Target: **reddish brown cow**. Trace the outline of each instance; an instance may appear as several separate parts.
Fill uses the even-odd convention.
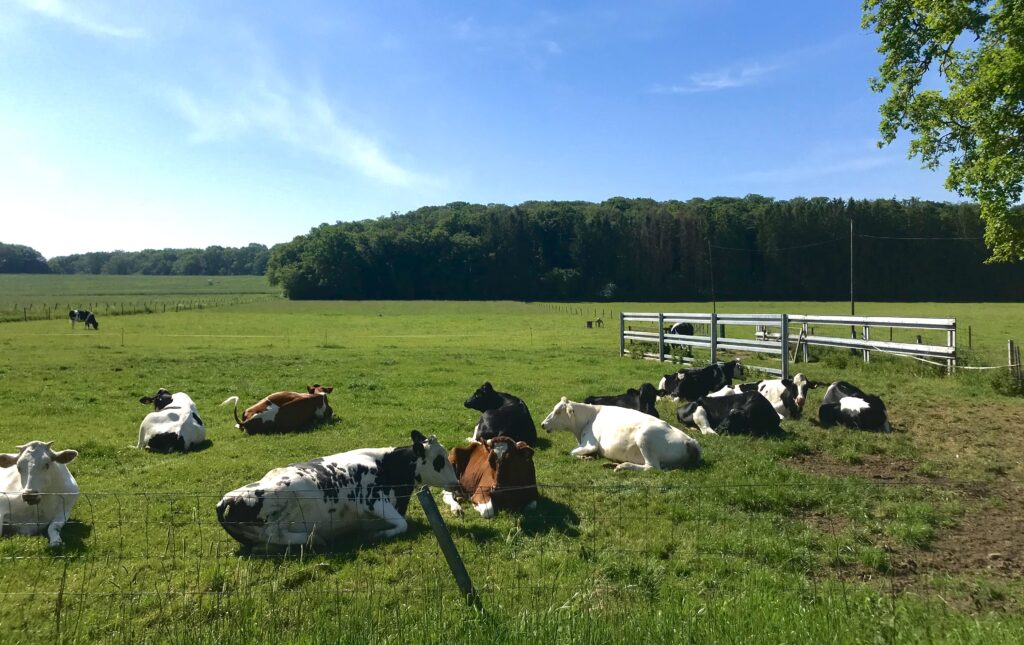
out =
[[[330,419],[333,413],[326,396],[333,391],[333,387],[315,384],[306,387],[308,393],[290,392],[276,392],[264,398],[244,411],[240,420],[237,412],[238,396],[231,396],[222,405],[233,403],[236,427],[249,434],[265,434],[290,432],[304,429],[318,420]]]
[[[458,500],[468,498],[483,517],[491,519],[499,509],[521,512],[534,508],[539,497],[533,460],[533,449],[523,441],[517,442],[506,436],[499,436],[484,443],[472,443],[468,446],[453,448],[448,455],[459,479],[460,489],[456,494],[446,491],[443,498],[455,515],[462,515],[462,509]]]

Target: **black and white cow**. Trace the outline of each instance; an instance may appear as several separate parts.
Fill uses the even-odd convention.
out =
[[[886,406],[878,396],[867,394],[847,382],[839,381],[831,384],[827,390],[818,411],[819,421],[823,427],[831,427],[837,423],[851,428],[867,430],[891,432],[891,427],[888,421]]]
[[[694,335],[694,327],[692,323],[683,321],[679,321],[665,329],[666,333],[681,335],[686,335],[690,336]]]
[[[86,328],[92,327],[93,329],[98,331],[98,322],[95,316],[92,312],[85,310],[71,310],[68,315],[72,328],[74,328],[77,321],[85,324]]]
[[[472,436],[466,440],[470,441],[483,442],[501,436],[506,436],[516,441],[523,441],[533,448],[537,443],[536,427],[525,403],[516,396],[494,390],[490,382],[486,382],[464,403],[464,407],[482,412]]]
[[[276,547],[329,544],[349,533],[375,538],[388,538],[402,533],[408,528],[405,516],[414,488],[424,485],[441,487],[450,492],[458,491],[459,482],[445,448],[433,436],[428,438],[413,429],[411,446],[358,449],[270,470],[261,480],[227,493],[216,506],[218,520],[227,533],[244,545]]]
[[[659,396],[669,396],[676,400],[684,399],[690,401],[694,401],[726,386],[731,386],[733,378],[743,378],[743,368],[739,358],[725,363],[718,363],[701,368],[683,369],[674,374],[667,374],[661,379],[658,389]]]
[[[818,383],[808,380],[804,374],[798,373],[791,379],[771,379],[737,385],[738,390],[743,392],[757,391],[770,401],[782,419],[799,419],[806,401],[808,390],[818,387]]]
[[[677,410],[677,417],[680,422],[689,427],[700,429],[703,434],[749,434],[760,436],[780,433],[779,416],[770,402],[756,390],[735,394],[727,394],[720,396],[705,396]]]
[[[595,396],[589,396],[584,399],[583,403],[609,406],[614,406],[634,409],[649,415],[660,418],[656,407],[657,391],[651,383],[643,383],[639,389],[629,388],[626,393],[619,395]]]
[[[140,425],[137,448],[163,453],[184,452],[191,450],[206,440],[206,429],[198,413],[194,401],[184,391],[173,394],[161,387],[154,396],[144,396],[139,399],[140,403],[153,405],[155,411],[148,413]]]

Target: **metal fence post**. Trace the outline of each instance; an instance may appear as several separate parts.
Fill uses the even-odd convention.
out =
[[[947,373],[952,374],[957,364],[956,357],[956,324],[954,320],[952,327],[948,332],[947,337],[948,346],[952,348],[952,353],[947,362]]]
[[[808,331],[808,327],[807,323],[802,323],[803,348],[802,346],[803,358],[803,362],[808,364],[809,360],[809,355],[807,339]]]
[[[710,324],[711,328],[710,333],[710,344],[711,364],[715,364],[717,360],[717,314],[713,312],[710,315]]]
[[[783,379],[789,379],[789,356],[788,352],[789,340],[789,318],[787,314],[781,314],[781,332],[780,336],[781,346],[781,375]]]
[[[624,335],[625,329],[624,320],[624,313],[620,311],[620,316],[619,335],[620,337],[619,354],[620,357],[625,354],[625,340]]]
[[[659,338],[658,342],[659,346],[658,349],[659,361],[663,362],[665,357],[664,328],[664,313],[659,311],[658,318],[658,334]]]
[[[870,327],[867,325],[863,325],[862,330],[862,338],[866,341],[870,341]],[[863,362],[870,363],[870,350],[865,347],[863,351]]]

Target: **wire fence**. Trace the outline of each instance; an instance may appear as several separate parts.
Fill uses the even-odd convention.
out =
[[[212,308],[234,306],[266,301],[275,297],[269,294],[254,294],[225,297],[195,297],[165,296],[142,300],[97,300],[93,298],[87,301],[56,301],[10,302],[0,308],[0,322],[24,322],[42,320],[68,320],[68,312],[76,309],[91,311],[99,318],[117,316],[202,310]]]
[[[486,522],[467,504],[464,519],[444,515],[484,605],[527,609],[554,620],[563,612],[615,603],[634,607],[674,597],[712,603],[757,589],[759,576],[776,576],[798,585],[803,599],[842,612],[865,598],[887,598],[895,604],[877,611],[894,619],[905,610],[895,603],[908,591],[924,599],[943,597],[927,611],[957,613],[965,610],[948,594],[960,576],[1018,580],[1024,568],[1024,518],[1011,505],[1024,494],[1024,482],[934,481],[912,474],[902,480],[843,478],[810,484],[805,478],[788,483],[579,485],[541,484],[542,499],[535,510]],[[410,504],[408,534],[385,540],[364,539],[355,534],[320,544],[242,546],[225,532],[213,509],[222,496],[208,492],[82,492],[63,531],[64,547],[49,550],[44,536],[0,540],[0,567],[6,572],[0,594],[0,622],[29,639],[51,638],[66,643],[94,639],[98,629],[118,641],[135,642],[155,626],[164,638],[183,641],[252,636],[250,621],[261,615],[260,634],[289,633],[333,620],[332,627],[386,624],[397,606],[459,604],[459,594],[416,503]],[[327,532],[334,520],[291,515],[286,528]],[[987,520],[977,509],[1010,500],[1011,509]],[[310,499],[296,493],[294,504],[324,502],[323,490]],[[355,528],[378,528],[378,518],[362,517]],[[0,496],[0,508],[10,515],[18,501]],[[928,494],[938,488],[948,493],[937,506]]]

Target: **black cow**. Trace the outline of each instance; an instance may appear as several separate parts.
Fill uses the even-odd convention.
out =
[[[516,441],[523,441],[533,448],[536,444],[537,438],[536,428],[526,404],[516,396],[496,391],[489,382],[485,382],[464,404],[465,408],[475,409],[482,413],[480,418],[469,441],[483,442],[504,435]]]
[[[629,388],[625,394],[601,396],[590,396],[585,398],[583,402],[588,404],[616,406],[633,409],[655,417],[660,418],[655,405],[657,397],[657,391],[651,383],[643,383],[639,389]]]
[[[878,396],[867,394],[847,382],[839,381],[831,384],[826,392],[818,411],[819,421],[823,427],[831,427],[837,423],[855,429],[892,431],[888,420],[886,407]]]
[[[731,386],[733,378],[742,378],[743,374],[742,364],[738,358],[725,363],[718,363],[703,368],[687,369],[682,369],[678,373],[665,375],[659,384],[658,396],[671,396],[674,400],[684,399],[690,401],[694,401],[726,386]]]
[[[686,426],[700,429],[703,434],[749,434],[760,436],[780,433],[779,416],[770,402],[758,392],[752,391],[715,397],[703,397],[677,410],[677,419]]]
[[[68,315],[72,328],[74,328],[76,322],[83,322],[87,328],[92,327],[93,329],[98,331],[98,322],[95,316],[92,312],[85,310],[70,310]]]

